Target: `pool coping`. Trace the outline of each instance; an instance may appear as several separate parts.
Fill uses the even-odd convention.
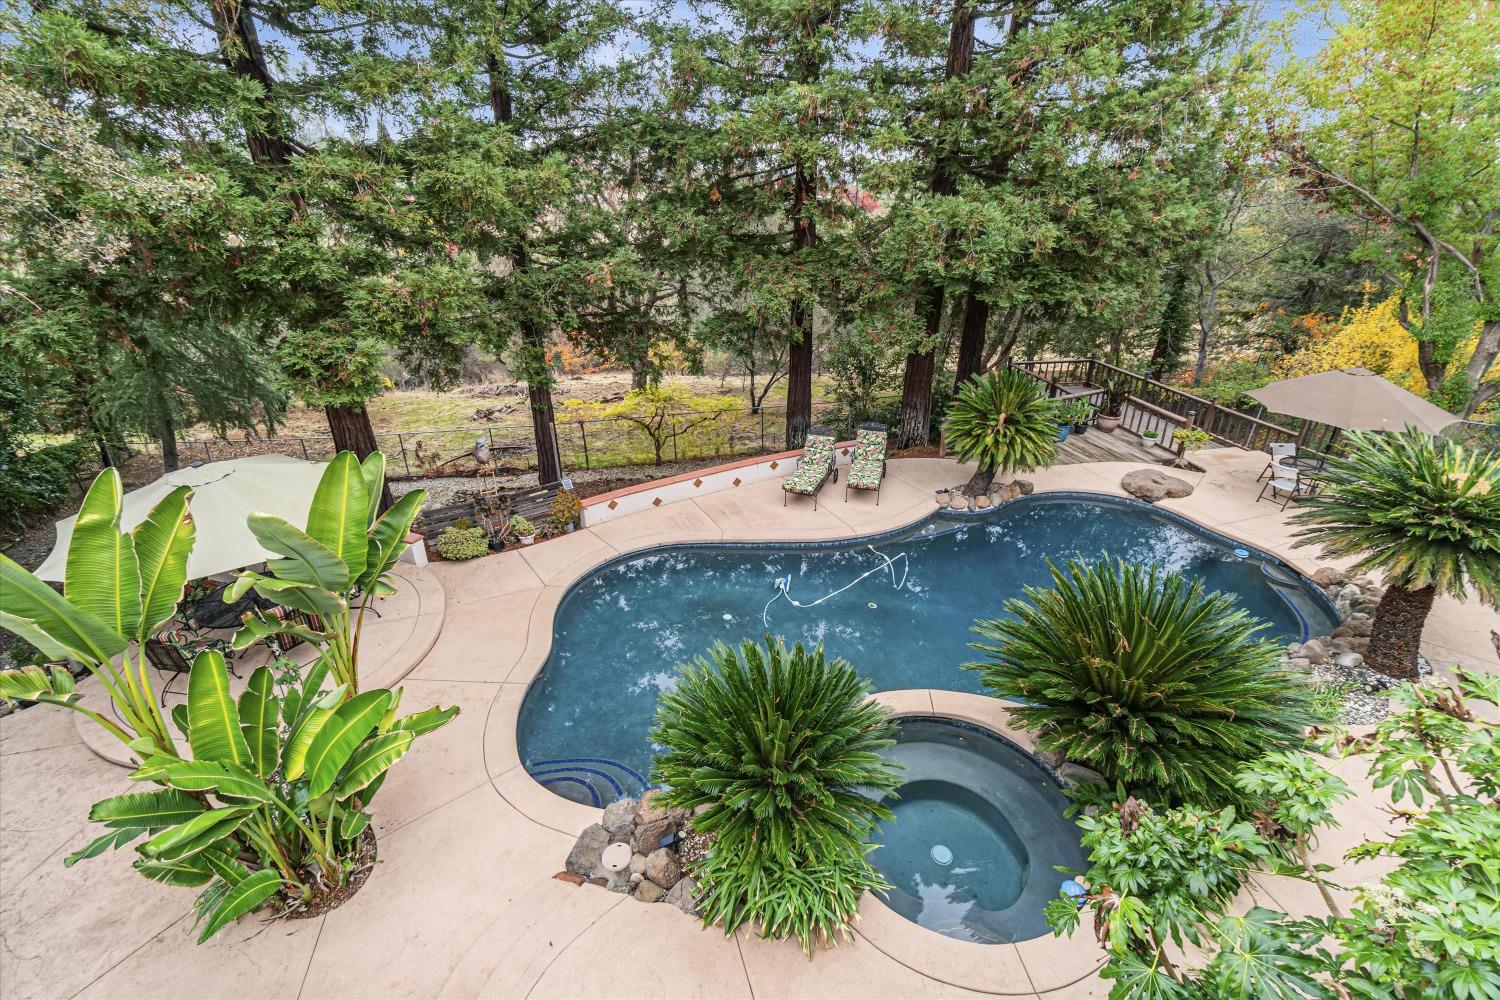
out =
[[[584,578],[611,565],[670,549],[752,548],[770,546],[815,549],[875,543],[905,534],[921,523],[943,515],[978,524],[1011,504],[1073,498],[1145,508],[1220,542],[1243,547],[1307,580],[1307,574],[1290,558],[1222,528],[1211,527],[1184,514],[1119,494],[1071,488],[1038,489],[1033,493],[980,512],[928,508],[897,527],[876,532],[817,539],[740,538],[711,540],[653,541],[624,550],[608,544],[571,562],[551,577],[530,611],[526,648],[507,676],[488,713],[485,740],[497,757],[490,762],[491,784],[507,803],[533,822],[573,838],[602,817],[602,809],[567,800],[541,785],[521,765],[517,727],[524,698],[550,658],[556,616],[562,604]],[[1001,995],[1030,995],[1064,988],[1092,976],[1105,962],[1091,934],[1081,926],[1067,937],[1046,936],[1008,945],[964,942],[928,931],[907,920],[869,893],[862,901],[854,932],[890,958],[920,974],[952,986]],[[873,696],[899,715],[925,714],[951,718],[988,728],[1030,753],[1034,744],[1025,731],[1012,726],[1004,702],[990,696],[931,689],[887,691]],[[1316,584],[1307,588],[1332,607]]]

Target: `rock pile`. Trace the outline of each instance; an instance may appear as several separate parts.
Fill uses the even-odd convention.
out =
[[[993,482],[986,494],[970,495],[967,483],[935,491],[935,500],[938,506],[945,507],[956,510],[981,510],[1025,496],[1031,495],[1034,491],[1034,485],[1031,481],[1017,479],[1006,483]]]
[[[626,798],[615,801],[606,808],[600,822],[586,828],[575,843],[566,860],[565,869],[577,881],[595,884],[616,892],[632,894],[639,902],[668,902],[690,915],[697,915],[693,878],[686,873],[678,848],[685,838],[701,842],[691,831],[687,810],[669,809],[660,804],[660,791],[650,790],[639,800]]]
[[[1384,718],[1388,711],[1388,692],[1402,682],[1364,666],[1364,655],[1370,643],[1375,611],[1385,590],[1367,576],[1352,578],[1334,567],[1321,567],[1310,577],[1333,602],[1340,624],[1327,636],[1311,638],[1303,643],[1292,642],[1286,646],[1282,659],[1283,665],[1309,672],[1317,682],[1352,685],[1353,689],[1346,699],[1343,721],[1348,724],[1371,724]],[[1419,673],[1428,672],[1426,662],[1419,658]]]

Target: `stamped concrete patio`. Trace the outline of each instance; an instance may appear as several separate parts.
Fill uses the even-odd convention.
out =
[[[421,620],[393,630],[388,655],[364,668],[405,687],[404,709],[455,703],[463,712],[452,725],[421,741],[393,772],[375,806],[381,863],[364,890],[340,910],[308,921],[279,923],[247,918],[202,947],[193,944],[190,892],[147,884],[115,853],[64,869],[60,859],[93,837],[85,817],[92,802],[125,789],[124,770],[91,752],[68,713],[35,707],[0,720],[0,997],[295,997],[474,996],[513,997],[921,997],[995,995],[1061,998],[1105,996],[1091,932],[997,947],[960,943],[907,924],[875,899],[866,900],[854,940],[807,960],[793,944],[767,942],[746,931],[727,939],[668,906],[645,906],[593,886],[578,887],[553,879],[577,833],[598,814],[541,789],[520,766],[514,731],[522,696],[548,654],[553,614],[566,588],[594,566],[631,550],[667,542],[840,538],[900,527],[933,510],[932,490],[962,482],[971,471],[946,459],[893,460],[879,507],[866,495],[782,508],[778,480],[767,480],[633,514],[540,545],[467,563],[434,565],[422,583]],[[1194,495],[1161,505],[1312,571],[1318,563],[1308,550],[1292,549],[1285,514],[1254,499],[1264,456],[1224,449],[1199,454]],[[1335,767],[1361,794],[1338,809],[1341,825],[1320,840],[1315,858],[1335,866],[1334,880],[1351,885],[1380,875],[1378,863],[1346,864],[1341,857],[1351,845],[1386,832],[1389,817],[1353,758]],[[1494,671],[1498,664],[1488,635],[1500,622],[1490,609],[1443,600],[1434,610],[1423,647],[1434,663]],[[1004,729],[1008,725],[1001,702],[939,691],[908,691],[881,695],[896,711],[950,714]],[[1039,490],[1079,490],[1115,494],[1130,462],[1059,466],[1030,475]],[[1315,913],[1321,905],[1316,891],[1292,879],[1258,883],[1242,902]],[[436,623],[440,630],[426,655],[411,656],[419,636]],[[427,603],[441,585],[441,615]]]

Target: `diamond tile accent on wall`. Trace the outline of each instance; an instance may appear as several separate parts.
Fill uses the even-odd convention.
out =
[[[701,487],[703,482],[704,481],[700,478],[694,480],[694,487]]]
[[[618,504],[617,500],[610,500],[608,504],[608,508],[612,510],[617,508]]]
[[[742,484],[742,480],[737,477],[732,481],[732,486],[737,487]]]
[[[662,502],[661,497],[657,497],[653,499],[652,504],[654,506],[660,506]]]
[[[778,462],[774,460],[770,462],[769,467],[771,470],[775,470],[778,466]]]

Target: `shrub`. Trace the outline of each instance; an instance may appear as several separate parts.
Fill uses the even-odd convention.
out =
[[[9,454],[0,449],[0,528],[9,531],[22,531],[31,524],[52,513],[55,508],[70,497],[75,486],[75,475],[88,458],[88,449],[77,441],[40,448],[20,454]]]
[[[666,751],[655,759],[653,778],[668,787],[667,805],[699,810],[692,822],[697,831],[717,837],[709,858],[696,867],[704,923],[721,922],[727,934],[748,920],[759,924],[764,936],[795,936],[806,950],[844,934],[864,890],[886,887],[866,858],[871,847],[864,842],[877,820],[891,817],[878,798],[897,787],[895,768],[878,753],[892,742],[895,727],[884,710],[866,698],[867,687],[847,661],[826,659],[821,645],[811,650],[768,639],[765,646],[746,639],[738,652],[722,644],[682,669],[676,688],[661,698],[653,740]]]
[[[948,409],[943,425],[944,443],[960,461],[972,461],[979,465],[968,490],[971,494],[986,493],[996,473],[1009,473],[1047,466],[1056,454],[1060,406],[1046,396],[1045,386],[1030,375],[1015,369],[1002,369],[966,382]]]
[[[527,536],[534,535],[536,530],[532,522],[519,515],[514,515],[510,521],[510,528],[512,532],[518,536]]]
[[[549,529],[558,534],[565,532],[569,527],[577,524],[582,510],[581,502],[574,491],[566,489],[559,491],[554,498],[549,514]]]
[[[444,530],[436,544],[437,551],[444,559],[458,561],[477,558],[487,554],[489,550],[488,540],[483,529],[476,527],[460,527],[455,524]]]
[[[1355,559],[1353,572],[1379,571],[1388,586],[1375,612],[1366,660],[1372,668],[1392,676],[1414,679],[1423,626],[1438,593],[1462,599],[1471,585],[1485,604],[1500,605],[1500,457],[1410,429],[1398,433],[1356,432],[1350,433],[1348,453],[1331,461],[1320,477],[1320,488],[1291,520],[1302,527],[1297,545],[1319,544],[1326,556]]]
[[[1024,597],[1006,602],[1007,619],[976,621],[973,630],[986,640],[971,645],[990,659],[968,665],[994,694],[1023,702],[1012,713],[1020,723],[1039,730],[1040,748],[1055,751],[1135,790],[1172,801],[1214,805],[1238,800],[1232,774],[1240,762],[1300,742],[1311,719],[1309,686],[1279,665],[1279,646],[1256,638],[1263,625],[1235,607],[1231,595],[1204,592],[1201,584],[1155,566],[1146,568],[1107,558],[1097,565],[1072,560],[1063,568],[1051,566],[1052,588],[1027,587]]]

